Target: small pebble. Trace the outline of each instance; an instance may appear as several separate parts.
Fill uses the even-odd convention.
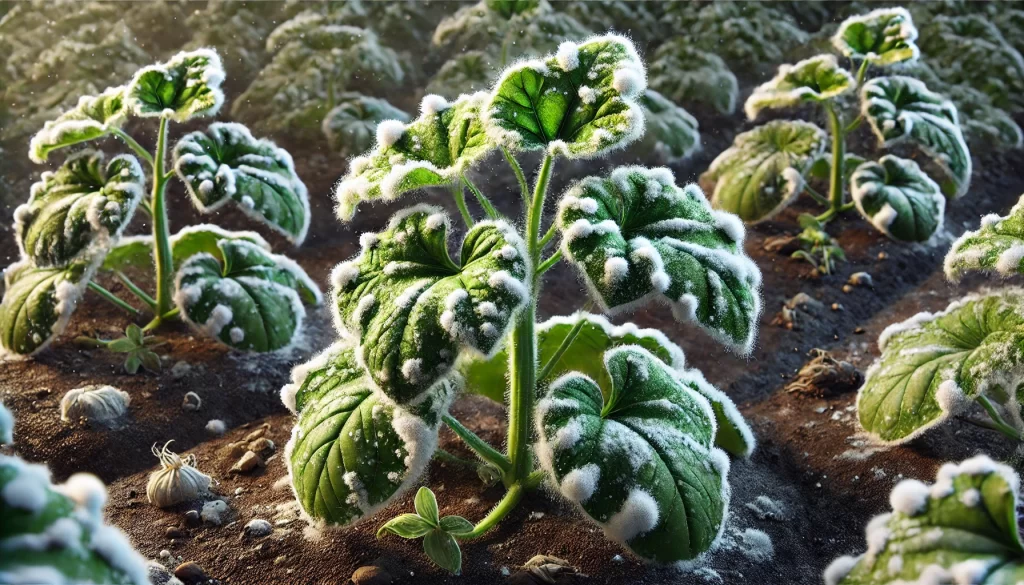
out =
[[[249,473],[258,467],[262,467],[264,463],[257,454],[251,451],[247,451],[232,467],[230,471],[234,473]]]
[[[184,515],[185,519],[188,524],[194,526],[199,524],[200,518],[200,513],[195,510],[188,510]]]
[[[275,452],[276,448],[275,444],[270,440],[264,437],[262,437],[248,443],[247,448],[251,451],[265,457]]]
[[[391,575],[381,567],[373,566],[366,566],[356,569],[351,578],[352,585],[389,585],[393,582]]]
[[[164,549],[160,551],[159,550],[158,556],[159,558],[164,559],[169,559],[171,558],[171,554],[169,550]]]
[[[510,575],[510,570],[507,566],[503,566],[500,568],[500,572],[502,576],[506,576],[506,577]]]
[[[157,562],[149,561],[146,566],[147,567],[149,582],[153,585],[180,585],[181,583],[168,568]]]
[[[243,489],[245,488],[239,487],[235,489],[234,494],[237,496],[242,495],[244,492],[245,490]]]
[[[184,533],[180,528],[176,527],[168,527],[165,531],[165,537],[169,539],[175,539],[184,537]]]
[[[624,558],[621,555],[617,554],[613,556],[612,561],[616,563],[620,563],[624,562]]]
[[[856,286],[864,286],[871,287],[873,284],[873,280],[870,274],[866,272],[856,272],[850,276],[847,282],[849,285]]]
[[[844,307],[839,303],[833,303],[831,306],[832,311],[840,311],[844,310]]]
[[[199,583],[208,580],[208,576],[200,565],[192,561],[188,561],[179,565],[174,571],[174,576],[187,584]]]
[[[182,408],[187,411],[197,411],[200,409],[202,402],[198,394],[190,391],[185,394],[183,400]]]
[[[280,555],[274,559],[273,563],[275,566],[279,566],[285,564],[289,558],[285,555]]]
[[[878,255],[878,260],[884,260],[888,258],[888,254],[885,252],[879,252]]]
[[[223,500],[213,500],[203,504],[202,511],[200,515],[201,519],[205,522],[219,526],[223,523],[222,515],[228,511],[228,506]]]
[[[855,334],[861,334],[865,333],[865,329],[862,327],[856,327],[854,331]]]
[[[178,361],[173,366],[170,371],[171,376],[175,379],[179,379],[187,375],[191,372],[192,366],[188,363],[184,361]]]
[[[269,535],[273,530],[272,526],[267,520],[257,518],[252,520],[246,524],[243,530],[243,535],[249,537],[261,537]]]
[[[849,293],[853,290],[852,286],[848,284],[844,284],[842,288],[843,292],[848,294]]]
[[[223,420],[215,419],[208,421],[208,422],[205,428],[208,433],[214,435],[223,435],[226,431],[226,425]]]

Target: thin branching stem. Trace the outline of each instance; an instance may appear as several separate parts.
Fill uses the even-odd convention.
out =
[[[522,199],[524,202],[528,200],[529,196],[529,189],[527,181],[521,166],[515,157],[506,147],[502,146],[501,149],[503,156],[513,171],[520,187]]]
[[[112,130],[112,134],[120,139],[138,156],[148,163],[152,167],[154,164],[154,157],[132,137],[120,129],[116,128]]]
[[[546,248],[548,244],[552,241],[557,232],[557,223],[552,223],[548,230],[545,234],[541,239],[540,243],[541,249]]]
[[[493,465],[499,469],[503,474],[507,474],[511,469],[511,464],[510,460],[484,440],[468,429],[450,414],[445,414],[442,419],[447,426],[473,451],[484,461]]]
[[[537,271],[538,276],[543,274],[555,266],[559,262],[562,257],[563,253],[561,249],[557,249],[551,256],[546,259],[538,266]]]
[[[483,209],[490,219],[495,220],[501,216],[491,202],[475,184],[471,181],[467,175],[463,174],[462,179],[465,184],[473,194]]]
[[[1005,435],[1018,441],[1024,440],[1019,431],[1005,421],[994,406],[985,395],[978,395],[976,400],[983,408],[992,420],[992,424],[994,429]]]
[[[156,272],[156,305],[155,310],[158,321],[171,309],[171,292],[173,273],[173,261],[169,238],[169,226],[165,201],[166,183],[164,167],[166,155],[168,119],[161,117],[156,150],[154,158],[154,179],[151,208],[153,221],[154,261]]]
[[[466,205],[463,188],[461,184],[456,184],[451,186],[451,193],[458,209],[467,228],[471,228],[475,223]]]
[[[89,289],[98,294],[103,298],[112,304],[136,316],[140,314],[139,310],[121,299],[97,283],[90,281],[88,285]]]
[[[522,497],[524,489],[520,484],[515,484],[509,488],[504,496],[488,515],[475,525],[473,531],[465,535],[455,537],[459,540],[463,541],[476,539],[484,534],[496,525],[510,513],[517,505]]]
[[[581,315],[577,314],[577,321],[551,357],[543,367],[536,378],[543,381],[551,372],[576,339],[586,322]]]
[[[115,273],[117,277],[128,290],[154,310],[156,309],[156,301],[148,294],[133,282],[121,271],[116,271]]]

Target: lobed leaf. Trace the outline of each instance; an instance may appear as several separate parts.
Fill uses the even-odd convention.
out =
[[[10,266],[4,271],[5,291],[0,308],[0,346],[3,354],[33,355],[46,348],[66,327],[69,320],[91,279],[95,269],[94,264],[84,260],[73,261],[64,267],[39,268],[26,259]]]
[[[910,13],[902,7],[876,9],[864,15],[850,17],[843,21],[832,39],[832,45],[845,56],[858,61],[866,61],[875,65],[886,66],[905,61],[912,61],[918,59],[920,51],[915,42],[919,33],[912,21]]]
[[[217,243],[223,240],[242,240],[250,242],[269,252],[271,248],[269,243],[256,232],[246,231],[229,231],[213,224],[198,224],[185,227],[169,237],[173,267],[176,271],[185,260],[196,254],[205,253],[212,255],[219,262],[224,263],[224,257]],[[143,269],[151,268],[154,264],[152,235],[139,235],[122,238],[107,254],[102,265],[103,270],[124,270],[128,268]]]
[[[195,205],[201,212],[211,213],[229,201],[235,201],[246,214],[278,231],[297,245],[301,244],[307,233],[310,221],[310,212],[307,189],[296,173],[291,154],[267,140],[254,138],[248,128],[240,124],[218,122],[210,125],[206,132],[193,132],[183,137],[174,148],[173,155],[175,172],[186,185]]]
[[[980,229],[973,231],[967,231],[953,243],[945,259],[944,265],[946,277],[952,281],[959,281],[963,274],[969,271],[994,272],[1005,277],[1024,272],[1024,196],[1004,218],[992,213],[982,217]]]
[[[914,161],[886,154],[877,163],[870,161],[861,164],[853,173],[850,180],[851,195],[859,212],[881,232],[894,240],[912,242],[926,242],[943,223],[945,200],[938,185],[925,174]]]
[[[959,125],[956,107],[947,99],[931,91],[920,80],[902,76],[890,76],[872,79],[864,85],[861,91],[862,112],[883,147],[906,142],[913,144],[934,160],[949,175],[949,181],[940,186],[948,198],[959,197],[966,193],[970,180],[972,169],[971,156]]]
[[[745,112],[750,120],[755,120],[761,110],[791,107],[806,102],[825,102],[855,90],[856,82],[852,75],[840,66],[835,56],[827,54],[823,54],[804,60],[792,65],[786,64],[780,66],[774,78],[756,88],[744,104]]]
[[[215,115],[223,104],[224,96],[220,88],[225,76],[220,58],[213,49],[198,49],[178,53],[165,63],[145,67],[137,72],[126,89],[125,101],[132,114],[142,117],[164,117],[183,122],[200,116]]]
[[[422,100],[420,116],[408,125],[396,120],[386,120],[377,125],[377,141],[373,150],[351,161],[348,173],[338,182],[334,192],[338,216],[344,221],[351,219],[359,202],[382,199],[386,201],[394,200],[406,192],[426,187],[454,183],[473,164],[494,148],[493,142],[487,137],[480,119],[482,105],[487,98],[483,92],[471,95],[462,95],[452,104],[437,95],[428,95]]]
[[[101,151],[85,150],[70,156],[56,172],[44,172],[40,181],[33,184],[29,201],[17,207],[14,214],[14,231],[22,254],[39,267],[61,267],[76,261],[104,255],[117,241],[134,214],[139,201],[143,198],[146,180],[138,161],[130,155],[119,155],[104,166],[104,155]]]
[[[299,337],[305,314],[303,300],[317,304],[322,300],[319,289],[296,263],[285,257],[272,254],[257,245],[243,240],[223,239],[217,242],[223,262],[208,253],[195,254],[184,262],[177,273],[175,301],[184,319],[198,331],[235,348],[256,351],[274,351],[290,347]]]
[[[32,137],[29,147],[29,156],[34,162],[41,163],[45,162],[52,151],[103,137],[123,124],[127,116],[127,110],[124,99],[125,87],[111,87],[98,95],[81,96],[75,107],[63,113],[54,120],[45,122],[43,129]]]
[[[737,135],[732,146],[720,154],[701,177],[701,181],[714,184],[711,206],[736,215],[745,222],[754,223],[769,219],[787,207],[804,189],[805,179],[815,161],[823,154],[828,142],[825,132],[812,123],[795,120],[776,120]]]
[[[662,157],[671,160],[681,160],[702,149],[697,120],[684,109],[678,106],[653,90],[646,90],[638,100],[646,123],[645,142],[654,142],[654,150],[660,153]]]
[[[730,114],[734,112],[739,91],[736,77],[721,57],[714,53],[697,48],[686,38],[682,36],[670,39],[656,48],[650,60],[649,73],[649,86],[674,102],[688,104],[692,102],[707,103],[723,114]]]
[[[409,115],[382,99],[363,96],[359,94],[350,94],[341,97],[341,103],[328,112],[323,121],[322,129],[332,149],[341,153],[351,153],[364,152],[373,146],[378,125],[385,120],[397,120],[403,123],[409,122]]]
[[[904,322],[889,326],[879,337],[880,358],[870,367],[857,399],[858,417],[863,428],[883,441],[895,443],[908,441],[964,410],[973,398],[984,395],[1007,408],[1011,420],[1020,421],[1015,395],[1024,378],[1024,297],[1020,291],[1008,290],[983,296],[969,296],[938,313],[921,313]]]
[[[574,371],[555,381],[537,407],[537,453],[542,466],[564,497],[575,503],[614,540],[623,544],[640,557],[665,563],[694,559],[714,546],[722,530],[730,494],[726,479],[730,465],[725,453],[712,446],[715,432],[714,416],[708,401],[679,382],[674,373],[647,351],[633,345],[607,351],[603,359],[613,384],[611,394],[605,398],[596,383],[588,377]]]
[[[518,311],[528,299],[530,268],[525,245],[510,225],[502,221],[477,223],[465,236],[458,265],[449,258],[447,244],[449,220],[439,208],[417,206],[395,214],[385,232],[361,236],[361,255],[337,266],[332,276],[337,325],[358,340],[357,351],[371,378],[384,393],[401,405],[415,399],[447,375],[457,358],[469,351],[490,354],[499,349]]]
[[[507,69],[498,80],[488,101],[483,107],[487,132],[493,142],[515,150],[545,150],[551,154],[562,154],[571,158],[591,158],[634,141],[643,133],[643,115],[636,102],[646,87],[646,74],[642,62],[631,41],[618,35],[606,35],[591,38],[579,44],[567,40],[560,45],[556,54],[541,59],[522,62]]]
[[[760,309],[760,272],[742,250],[744,235],[742,224],[732,215],[712,209],[696,184],[678,188],[669,170],[626,167],[615,169],[608,178],[588,177],[571,187],[562,197],[557,220],[566,258],[577,265],[595,300],[606,310],[627,311],[655,299],[667,303],[678,320],[693,320],[716,339],[744,353],[751,351]]]

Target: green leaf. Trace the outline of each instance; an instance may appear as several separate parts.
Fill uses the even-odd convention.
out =
[[[499,13],[506,18],[510,18],[536,8],[539,4],[539,0],[484,0],[488,9]]]
[[[947,278],[958,282],[965,272],[974,271],[998,274],[1005,277],[1024,272],[1024,196],[1005,217],[1001,217],[996,214],[989,214],[982,217],[980,229],[973,231],[967,231],[953,243],[945,259],[944,267]]]
[[[732,114],[735,110],[739,90],[736,77],[722,58],[713,52],[702,50],[694,46],[689,38],[680,36],[670,39],[656,48],[649,61],[649,86],[676,103],[688,104],[696,102],[709,104],[722,114]]]
[[[418,205],[395,214],[385,232],[364,234],[360,239],[363,249],[359,256],[337,266],[332,276],[338,324],[358,341],[357,352],[373,380],[384,393],[401,405],[414,399],[447,375],[457,358],[469,351],[490,354],[499,348],[516,314],[529,297],[527,248],[512,226],[503,221],[477,223],[467,234],[462,247],[460,265],[450,260],[446,240],[450,228],[447,216],[438,208]]]
[[[461,574],[462,559],[461,552],[458,544],[453,536],[436,528],[424,537],[424,553],[438,566],[456,575]]]
[[[866,61],[874,65],[886,66],[905,61],[912,61],[918,59],[920,51],[915,42],[919,33],[912,21],[910,13],[902,7],[876,9],[864,15],[851,17],[843,21],[832,39],[832,45],[845,56],[857,61]]]
[[[417,514],[410,514],[406,513],[392,519],[380,527],[377,532],[378,539],[386,532],[392,533],[406,539],[419,539],[435,529],[430,523]]]
[[[666,563],[693,559],[711,548],[718,539],[727,510],[729,491],[726,481],[729,465],[727,456],[712,445],[715,431],[712,409],[706,400],[679,382],[674,372],[643,348],[628,346],[606,352],[604,360],[614,387],[606,399],[591,378],[573,371],[554,382],[537,408],[538,430],[537,457],[563,496],[575,503],[613,539],[645,559]]]
[[[126,337],[132,341],[136,346],[143,347],[145,343],[144,340],[144,334],[141,328],[135,324],[129,324],[125,330]]]
[[[4,271],[5,291],[0,308],[0,345],[3,353],[30,355],[39,352],[62,333],[93,275],[94,266],[84,261],[75,261],[64,268],[42,268],[34,266],[30,260],[24,260],[10,266]]]
[[[945,200],[938,185],[925,174],[914,161],[886,154],[877,163],[870,161],[859,166],[850,179],[851,195],[860,213],[880,231],[894,240],[912,242],[926,242],[943,223]]]
[[[760,309],[760,274],[756,266],[743,252],[744,229],[732,214],[712,210],[697,185],[677,187],[670,170],[624,167],[614,170],[608,178],[587,177],[569,189],[562,197],[557,221],[563,237],[564,256],[578,266],[594,298],[604,310],[629,310],[656,299],[670,305],[677,320],[694,320],[718,340],[746,354],[751,350]]]
[[[829,153],[823,153],[812,163],[808,172],[808,176],[812,178],[819,179],[828,180],[831,172],[831,157]],[[857,167],[867,161],[867,159],[859,155],[851,153],[844,154],[844,181],[849,181],[851,175]]]
[[[175,301],[183,317],[198,331],[235,348],[256,351],[274,351],[290,346],[299,336],[305,313],[300,293],[315,294],[309,300],[314,303],[320,303],[320,294],[316,286],[295,262],[285,257],[271,254],[254,244],[241,240],[222,240],[217,243],[224,262],[209,254],[196,254],[182,264],[177,274]]]
[[[138,346],[134,341],[126,337],[113,340],[106,346],[109,351],[120,353],[127,353],[135,351]]]
[[[212,255],[220,262],[224,260],[217,242],[223,240],[243,240],[252,243],[266,251],[270,251],[270,244],[256,232],[246,231],[229,231],[212,224],[189,225],[169,237],[173,265],[176,270],[183,262],[195,254],[204,253]],[[150,269],[154,266],[152,239],[152,235],[141,235],[122,238],[111,250],[104,259],[102,270],[124,270],[127,268]]]
[[[125,96],[126,105],[134,115],[142,117],[166,117],[181,123],[200,116],[215,115],[223,103],[224,97],[220,87],[225,75],[219,56],[212,49],[198,49],[178,53],[165,63],[148,66],[138,71],[128,85]]]
[[[439,512],[436,497],[430,489],[424,486],[419,488],[414,500],[414,506],[417,514],[432,526],[435,527],[439,526]]]
[[[651,90],[645,90],[639,100],[646,124],[645,140],[654,143],[654,149],[670,160],[683,159],[700,150],[701,146],[698,121],[684,109],[676,105],[660,94]]]
[[[474,529],[474,525],[463,517],[457,516],[447,516],[440,519],[439,528],[445,532],[457,536],[462,536],[471,533]]]
[[[755,120],[761,110],[785,108],[795,106],[805,102],[825,102],[855,90],[856,82],[852,75],[839,65],[834,55],[824,54],[804,60],[792,65],[786,64],[780,66],[777,75],[772,79],[756,88],[745,103],[745,113],[750,120]]]
[[[939,469],[935,483],[930,486],[916,480],[902,480],[893,490],[891,498],[893,511],[876,517],[867,525],[867,551],[859,556],[837,558],[825,571],[826,582],[835,585],[873,585],[881,583],[967,583],[974,585],[1011,585],[1024,581],[1024,547],[1019,534],[1016,509],[1018,504],[1019,477],[1012,468],[995,462],[983,454],[957,464],[948,462]]]
[[[812,123],[800,121],[776,120],[737,135],[732,146],[720,154],[701,177],[702,182],[714,183],[712,202],[713,207],[738,215],[745,222],[753,223],[769,219],[787,207],[804,190],[805,178],[813,163],[824,151],[828,143],[825,132]]]
[[[123,365],[125,372],[131,375],[135,375],[138,371],[142,364],[140,357],[133,353],[128,356]]]
[[[136,353],[143,367],[150,372],[158,372],[163,368],[159,357],[156,353],[145,348],[140,348]]]
[[[466,51],[455,56],[444,64],[432,77],[425,90],[428,93],[437,94],[452,99],[462,94],[468,94],[489,89],[492,80],[496,77],[498,72],[495,68],[492,57],[482,51]]]
[[[343,340],[330,347],[311,361],[293,369],[291,384],[282,389],[282,399],[288,407],[297,407],[298,423],[285,451],[295,492],[302,508],[309,516],[335,524],[349,524],[370,516],[400,494],[423,473],[436,447],[439,420],[454,395],[454,385],[441,383],[424,401],[409,409],[395,405],[374,388],[374,384],[357,363],[355,348]]]
[[[340,104],[328,112],[324,119],[322,129],[332,150],[344,154],[361,153],[371,148],[374,144],[378,124],[386,120],[397,120],[404,123],[409,121],[409,115],[382,99],[364,96],[360,94],[347,94],[340,97]]]
[[[631,41],[615,34],[591,38],[579,45],[570,41],[561,44],[556,54],[514,65],[503,73],[484,108],[487,130],[493,141],[515,150],[544,150],[574,158],[592,158],[638,139],[643,133],[643,115],[635,101],[647,86],[643,64]]]
[[[984,296],[969,296],[938,313],[921,313],[902,323],[892,325],[879,336],[880,357],[869,369],[857,400],[858,417],[865,430],[886,442],[905,442],[963,411],[974,397],[985,395],[1000,404],[1014,396],[1024,375],[1024,315],[1024,298],[1019,291],[1005,291]],[[1007,404],[1011,420],[1021,420],[1011,400]]]
[[[206,132],[192,132],[181,139],[174,148],[174,165],[176,174],[186,185],[196,207],[203,213],[211,213],[229,201],[234,201],[248,215],[281,233],[296,245],[302,244],[311,221],[307,189],[296,173],[291,154],[267,140],[254,138],[248,128],[240,124],[218,122],[210,125]]]
[[[428,95],[422,100],[420,116],[408,125],[396,120],[384,121],[377,125],[376,145],[373,150],[351,161],[348,173],[338,182],[335,192],[338,216],[344,221],[350,220],[361,201],[392,200],[409,191],[456,182],[471,165],[494,148],[494,143],[486,136],[481,120],[481,107],[486,97],[485,92],[461,96],[452,104],[437,95]]]
[[[920,80],[902,76],[892,76],[872,79],[863,86],[861,93],[862,113],[869,122],[882,147],[888,147],[905,142],[916,146],[935,161],[949,176],[949,181],[941,185],[947,197],[959,197],[966,193],[972,173],[972,159],[960,128],[956,107],[947,99],[931,91]]]
[[[112,87],[97,96],[81,96],[76,106],[62,114],[54,120],[46,122],[42,130],[32,137],[29,148],[29,156],[34,162],[44,163],[52,151],[103,137],[121,126],[126,119],[127,111],[124,102],[125,87]]]
[[[87,150],[70,156],[57,171],[44,173],[40,181],[33,184],[29,201],[16,209],[14,230],[19,246],[25,255],[39,267],[65,266],[74,261],[103,255],[119,238],[121,233],[130,221],[140,200],[144,195],[145,177],[136,159],[128,154],[115,157],[104,167],[103,152]]]

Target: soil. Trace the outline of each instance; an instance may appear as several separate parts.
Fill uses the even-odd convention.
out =
[[[400,584],[499,584],[537,553],[563,558],[579,572],[578,583],[819,583],[822,569],[835,557],[864,550],[863,527],[872,516],[888,509],[888,495],[895,482],[906,476],[930,481],[941,463],[983,452],[1002,460],[1015,456],[1011,445],[958,419],[900,447],[879,447],[860,434],[853,410],[855,392],[825,393],[826,399],[784,391],[813,348],[822,348],[864,370],[877,355],[876,338],[885,326],[922,310],[937,310],[984,284],[979,279],[949,286],[941,275],[941,261],[951,239],[976,223],[983,213],[1007,211],[1024,190],[1024,152],[1010,152],[977,160],[970,194],[947,207],[945,235],[932,245],[894,245],[855,216],[836,221],[830,228],[850,258],[830,276],[814,276],[809,265],[762,250],[766,238],[794,232],[800,204],[749,231],[745,249],[762,269],[764,309],[756,351],[749,359],[727,354],[691,325],[676,323],[666,309],[653,307],[630,316],[641,326],[658,328],[684,348],[689,363],[735,400],[758,436],[759,447],[750,459],[733,462],[731,515],[722,548],[703,571],[692,573],[643,565],[544,490],[529,495],[512,515],[481,540],[463,545],[464,573],[458,579],[427,563],[416,542],[374,536],[383,520],[412,509],[411,492],[356,528],[316,533],[299,520],[280,453],[250,475],[229,472],[237,459],[226,446],[259,428],[281,449],[294,423],[276,394],[293,367],[335,339],[327,306],[309,311],[306,343],[287,355],[249,355],[229,351],[176,325],[164,329],[163,368],[160,373],[123,374],[117,355],[75,345],[76,335],[116,336],[129,322],[125,315],[90,294],[78,310],[66,335],[34,360],[6,362],[0,366],[0,399],[16,414],[15,450],[29,461],[47,461],[58,481],[79,470],[95,473],[110,485],[109,520],[126,531],[142,554],[174,564],[192,560],[221,583],[345,583],[358,567],[378,563]],[[434,192],[394,204],[362,207],[353,222],[341,225],[333,216],[330,190],[346,164],[316,143],[281,140],[292,152],[310,193],[314,218],[306,244],[293,251],[279,238],[269,237],[277,250],[295,257],[317,282],[326,283],[331,266],[357,252],[359,233],[382,227],[390,213],[416,199],[434,202],[458,216],[445,193]],[[212,476],[231,511],[223,525],[189,524],[184,513],[200,503],[162,510],[145,502],[146,478],[157,462],[149,447],[172,440],[175,452],[196,454],[199,468]],[[424,481],[438,494],[442,513],[480,519],[502,495],[501,489],[483,485],[473,469],[434,460]],[[109,383],[132,395],[129,421],[115,430],[59,421],[59,400],[66,391],[88,383]],[[694,111],[702,125],[704,152],[672,167],[680,183],[693,181],[748,123],[703,111]],[[573,312],[586,294],[572,270],[563,264],[548,274],[540,317]],[[503,407],[478,397],[464,397],[454,406],[456,416],[495,445],[503,441]],[[516,218],[519,190],[496,156],[475,173],[501,210]],[[551,193],[559,193],[570,180],[639,159],[627,150],[607,160],[559,163]],[[170,193],[174,226],[209,219],[230,228],[252,228],[240,214],[228,210],[203,219],[190,210],[178,185]],[[802,291],[824,304],[815,313],[802,315],[793,330],[771,324],[784,302]],[[761,530],[771,538],[775,556],[759,559],[744,543],[743,532]],[[244,537],[242,527],[255,517],[272,522],[273,534],[260,538]],[[872,275],[874,286],[841,291],[850,274],[865,271]],[[466,458],[470,453],[445,429],[440,446]],[[188,412],[180,405],[189,390],[202,396],[202,409]],[[230,430],[221,437],[204,430],[211,419],[222,419]],[[14,253],[13,238],[1,233],[0,258]],[[778,504],[781,515],[764,515],[764,497]],[[536,169],[537,157],[525,156],[524,167]],[[118,283],[102,282],[121,293]]]

